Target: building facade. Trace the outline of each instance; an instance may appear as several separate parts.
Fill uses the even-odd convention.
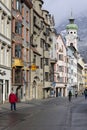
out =
[[[55,65],[55,69],[54,73],[56,82],[56,87],[55,85],[56,89],[56,96],[62,96],[60,97],[66,96],[66,92],[67,78],[67,57],[66,48],[65,44],[61,35],[58,35],[57,39],[56,50],[57,57],[57,61]]]
[[[31,11],[31,21],[32,25],[31,26],[31,66],[30,64],[31,68],[31,87],[30,92],[31,98],[36,98],[34,99],[43,98],[47,98],[49,96],[50,92],[50,87],[51,89],[50,82],[50,64],[50,57],[49,52],[52,41],[51,38],[51,30],[50,28],[51,16],[47,10],[42,10],[42,5],[45,3],[41,0],[32,0],[33,5],[33,9]],[[32,70],[32,66],[34,66],[35,69]]]
[[[81,94],[84,92],[84,68],[85,62],[83,58],[79,56],[77,65],[77,69],[78,73],[77,72],[78,85],[78,93]]]
[[[78,50],[77,45],[78,37],[77,33],[78,27],[74,22],[74,18],[72,17],[72,13],[71,16],[69,20],[69,23],[66,27],[66,31],[67,33],[65,39],[66,37],[66,45],[67,49],[68,63],[68,80],[67,89],[67,93],[68,95],[68,91],[71,90],[74,96],[75,93],[75,89],[76,90],[78,85],[76,84],[78,84],[77,81],[77,63],[78,57],[77,53],[78,55]]]
[[[1,0],[0,3],[0,30],[1,28],[0,33],[0,103],[5,103],[3,102],[7,101],[10,90],[11,84],[11,0],[7,1]]]
[[[15,91],[17,95],[19,100],[24,100],[28,98],[29,98],[30,81],[28,80],[30,79],[29,74],[29,70],[30,54],[30,24],[31,26],[30,21],[31,21],[30,18],[30,9],[32,8],[32,4],[30,0],[29,1],[25,0],[13,0],[12,3],[12,87],[14,91]]]

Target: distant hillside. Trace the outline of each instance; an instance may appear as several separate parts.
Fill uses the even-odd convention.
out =
[[[83,15],[79,16],[78,17],[75,21],[75,22],[78,26],[78,35],[79,39],[78,44],[78,49],[81,55],[86,62],[87,62],[87,16],[84,14],[86,13],[82,14]],[[70,22],[67,20],[65,21],[62,23],[60,23],[62,24],[57,27],[57,32],[60,33],[64,34],[65,32],[66,25]]]

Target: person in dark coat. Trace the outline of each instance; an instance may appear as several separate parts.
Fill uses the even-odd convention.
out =
[[[12,91],[9,96],[9,101],[11,105],[11,111],[16,110],[16,106],[17,98],[16,93],[15,95],[13,91]]]
[[[75,90],[75,96],[77,99],[78,94],[77,90],[76,92]]]
[[[85,99],[87,99],[87,89],[84,90]]]
[[[69,102],[71,102],[72,94],[71,90],[70,92],[69,90],[68,96]]]

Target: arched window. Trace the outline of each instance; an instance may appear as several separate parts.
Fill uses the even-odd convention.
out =
[[[70,43],[70,46],[73,46],[73,43]]]

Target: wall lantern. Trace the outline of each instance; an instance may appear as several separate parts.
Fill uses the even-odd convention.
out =
[[[4,76],[5,74],[6,76],[6,72],[1,70],[0,71],[0,75]]]

